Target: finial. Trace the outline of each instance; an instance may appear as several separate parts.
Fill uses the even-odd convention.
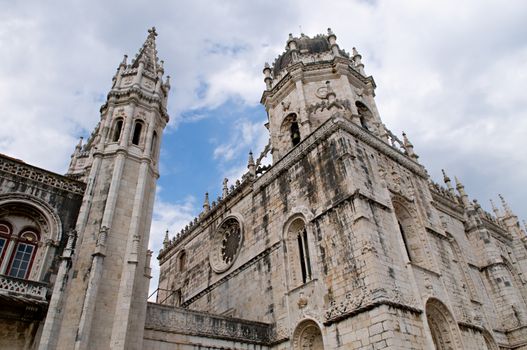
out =
[[[78,144],[76,145],[76,149],[80,149],[79,150],[82,148],[83,138],[81,135],[79,138]]]
[[[414,151],[414,147],[413,145],[408,138],[405,132],[403,131],[402,135],[403,137],[403,145],[408,155],[409,156],[413,159],[416,160],[419,158],[417,154]]]
[[[128,55],[126,54],[124,54],[123,59],[121,63],[122,66],[126,66],[127,65],[127,61]]]
[[[267,90],[270,90],[272,86],[272,82],[271,69],[269,65],[270,64],[266,62],[264,66],[263,73],[265,75],[264,80],[266,87]]]
[[[159,35],[157,34],[155,26],[154,26],[150,29],[148,29],[148,32],[150,36],[155,36]]]
[[[455,179],[456,187],[459,188],[464,188],[463,184],[461,182],[457,177],[456,175],[454,178]]]
[[[495,205],[492,199],[490,199],[491,206],[494,213],[496,217],[496,218],[500,218],[501,214],[499,210]]]
[[[501,201],[503,209],[505,210],[506,215],[510,216],[514,215],[511,209],[508,204],[505,200],[503,196],[500,194],[499,193],[499,197]]]
[[[169,238],[169,230],[167,229],[165,233],[165,236],[163,242],[163,247],[165,250],[168,246],[170,241]]]
[[[165,83],[164,84],[167,89],[170,89],[170,75],[167,75],[165,81]]]
[[[255,162],[254,162],[252,150],[249,153],[247,167],[249,171],[249,175],[252,177],[256,176],[256,169]]]
[[[289,40],[292,40],[293,38],[292,32],[291,34],[290,32],[288,36]]]
[[[361,61],[362,56],[359,54],[355,47],[354,46],[352,50],[353,56],[352,58],[355,66],[361,74],[365,76],[364,65]]]
[[[205,197],[203,207],[203,211],[206,212],[210,210],[209,195],[207,191],[205,194]]]
[[[226,178],[224,178],[223,183],[223,192],[222,194],[224,199],[228,194],[228,179]]]
[[[455,194],[454,189],[452,185],[451,180],[447,175],[444,169],[442,169],[443,179],[444,183],[446,184],[448,189],[451,194],[455,196]]]
[[[329,28],[327,29],[328,35],[334,35],[333,30],[332,32],[331,28]]]

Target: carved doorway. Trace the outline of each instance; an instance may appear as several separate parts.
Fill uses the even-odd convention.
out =
[[[314,321],[308,320],[300,323],[297,327],[293,335],[293,350],[324,350],[322,335],[321,331],[317,324]]]
[[[458,333],[459,333],[454,319],[446,307],[438,300],[434,299],[430,299],[427,303],[426,310],[427,321],[431,332],[433,342],[436,350],[449,350],[462,349],[461,341]]]

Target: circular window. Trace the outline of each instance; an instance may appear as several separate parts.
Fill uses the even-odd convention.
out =
[[[224,272],[226,270],[233,264],[238,254],[242,244],[243,238],[242,229],[239,221],[235,217],[231,217],[223,221],[214,234],[210,256],[210,262],[213,270],[218,273]]]

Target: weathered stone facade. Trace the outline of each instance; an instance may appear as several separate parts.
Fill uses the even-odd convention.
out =
[[[147,248],[158,169],[159,143],[168,118],[166,107],[169,86],[155,48],[155,29],[151,30],[133,63],[121,62],[106,102],[101,109],[101,120],[86,143],[76,146],[66,178],[1,155],[0,159],[0,347],[20,349],[385,349],[527,349],[527,234],[505,202],[491,215],[470,199],[458,179],[455,188],[445,173],[445,187],[432,182],[405,134],[400,140],[383,125],[374,100],[375,81],[366,74],[357,50],[349,54],[337,46],[335,34],[289,37],[285,52],[270,66],[266,64],[263,71],[266,88],[261,101],[268,113],[269,144],[255,161],[250,153],[246,174],[231,187],[226,180],[218,202],[204,201],[203,212],[175,237],[166,237],[158,257],[161,269],[156,303],[147,303],[151,253]],[[262,160],[269,153],[273,164],[263,165]]]
[[[476,202],[470,202],[459,180],[456,192],[445,174],[446,189],[432,182],[405,134],[401,142],[381,121],[374,99],[375,82],[365,74],[360,55],[354,49],[351,56],[337,46],[335,36],[330,30],[326,36],[289,38],[285,52],[270,66],[264,68],[266,88],[262,97],[269,119],[270,144],[266,150],[272,154],[273,165],[264,167],[250,157],[246,176],[232,188],[225,187],[221,200],[211,205],[206,198],[203,213],[171,240],[168,236],[159,257],[161,270],[157,303],[266,323],[273,328],[266,346],[273,349],[427,349],[488,349],[507,348],[522,349],[527,347],[526,299],[527,236],[508,207],[494,215],[484,212]]]

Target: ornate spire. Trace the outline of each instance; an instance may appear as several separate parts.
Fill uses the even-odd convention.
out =
[[[503,209],[504,209],[506,215],[509,216],[513,216],[514,214],[511,209],[507,202],[505,201],[504,197],[500,194],[499,193],[499,197],[501,201]]]
[[[458,191],[460,196],[461,196],[462,204],[467,208],[472,206],[468,200],[468,196],[464,189],[464,185],[461,182],[457,177],[455,177],[456,187]]]
[[[250,176],[255,176],[256,174],[256,168],[253,156],[252,149],[249,153],[247,168],[248,168]]]
[[[352,49],[352,58],[355,65],[355,66],[361,74],[365,76],[364,65],[361,61],[362,57],[358,52],[354,46]]]
[[[168,246],[170,242],[169,237],[169,230],[167,229],[165,233],[165,236],[163,242],[163,247],[165,250]]]
[[[501,214],[499,210],[495,205],[492,199],[490,199],[491,206],[494,213],[497,219],[498,217],[498,220],[501,216]]]
[[[444,169],[442,169],[443,179],[444,183],[446,184],[448,189],[451,194],[455,196],[455,192],[451,182],[451,180],[447,175]]]
[[[403,145],[409,157],[410,157],[415,160],[419,159],[418,158],[417,154],[414,152],[413,145],[409,140],[405,132],[402,133],[403,139]]]
[[[223,182],[222,197],[225,198],[228,194],[228,179],[226,178],[224,178]]]
[[[207,191],[205,194],[205,197],[203,205],[203,210],[204,212],[208,212],[210,209],[209,195]]]
[[[148,36],[143,45],[140,49],[133,62],[132,67],[137,68],[141,62],[144,64],[144,69],[154,74],[157,74],[158,64],[159,66],[158,60],[155,39],[157,35],[155,27],[148,30]]]

